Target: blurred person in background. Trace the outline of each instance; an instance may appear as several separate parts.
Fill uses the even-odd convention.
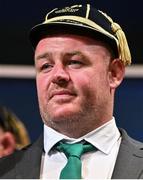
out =
[[[30,143],[30,141],[28,133],[24,125],[20,119],[16,116],[14,112],[12,112],[9,108],[2,106],[0,106],[0,157],[6,156],[11,154],[15,151],[20,149],[24,147]]]

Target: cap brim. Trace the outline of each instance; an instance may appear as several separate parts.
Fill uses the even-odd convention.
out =
[[[47,36],[51,35],[64,33],[65,34],[72,34],[76,35],[85,36],[93,38],[97,40],[100,40],[106,43],[112,48],[115,55],[116,56],[118,56],[118,52],[117,45],[115,39],[104,34],[98,30],[92,28],[82,24],[80,25],[79,23],[78,25],[73,23],[57,22],[51,22],[53,23],[41,24],[36,26],[32,28],[29,34],[29,38],[34,49],[35,49],[39,41]]]

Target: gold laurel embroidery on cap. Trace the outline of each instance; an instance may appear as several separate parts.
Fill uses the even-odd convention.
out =
[[[90,11],[90,4],[87,4],[86,17],[88,19]]]
[[[59,13],[71,12],[75,12],[79,10],[80,9],[73,9],[69,7],[66,7],[63,9],[55,11],[56,14]]]
[[[127,40],[125,34],[119,24],[118,24],[114,22],[113,21],[111,17],[110,17],[105,13],[101,11],[98,11],[101,13],[110,21],[112,30],[114,34],[115,34],[118,39],[119,43],[119,58],[123,61],[124,65],[130,65],[131,63],[131,56]]]
[[[59,9],[55,11],[56,14],[59,13],[71,12],[71,13],[79,11],[79,8],[83,6],[81,5],[74,5],[70,7],[64,7],[63,9]]]
[[[80,5],[74,5],[70,7],[73,8],[77,8],[77,7],[81,8],[82,7],[81,3]]]
[[[55,13],[58,13],[59,10],[59,13],[63,12],[64,12],[64,9],[60,10],[57,9],[59,8],[54,8],[56,9],[53,9],[49,12],[47,14],[45,18],[45,22],[47,20],[49,15],[55,11]],[[71,8],[74,9],[72,8],[82,7],[82,5],[74,5],[70,7],[69,8]],[[66,7],[64,8],[68,8],[68,7]],[[77,9],[76,10],[77,12]],[[78,8],[78,10],[79,10],[79,9]],[[57,11],[56,12],[56,10],[57,10]],[[60,12],[60,11],[61,11],[62,12]],[[66,11],[65,10],[65,12],[66,12]]]
[[[55,11],[55,10],[59,8],[56,8],[47,13],[47,16],[46,14],[45,20],[47,20],[49,15]]]
[[[50,19],[46,19],[43,23],[44,24],[52,23],[56,23],[58,24],[57,20],[58,22],[59,20],[61,24],[63,20],[66,20],[71,21],[69,20],[73,21],[77,21],[77,22],[82,24],[79,25],[83,26],[82,22],[83,23],[86,24],[88,28],[90,28],[94,30],[96,29],[97,31],[115,40],[117,44],[118,47],[118,42],[117,38],[113,35],[111,34],[100,26],[94,22],[89,19],[86,19],[82,17],[78,16],[58,16]],[[62,23],[66,24],[66,22],[65,21]]]

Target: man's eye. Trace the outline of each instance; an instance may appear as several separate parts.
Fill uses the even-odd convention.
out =
[[[41,70],[50,70],[53,66],[51,64],[45,63],[47,64],[43,64],[41,67]]]
[[[80,61],[76,60],[73,60],[69,61],[68,65],[74,68],[79,68],[84,64]]]
[[[71,64],[81,64],[83,63],[77,60],[72,60],[68,63]]]

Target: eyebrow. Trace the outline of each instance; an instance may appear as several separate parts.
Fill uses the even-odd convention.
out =
[[[80,55],[81,57],[85,57],[85,56],[82,52],[78,51],[73,51],[71,52],[67,52],[63,53],[63,57],[71,57],[75,55]],[[37,55],[36,57],[35,55],[35,59],[36,61],[42,59],[47,58],[45,59],[49,58],[49,60],[52,55],[52,53],[46,52],[45,53]]]
[[[43,58],[49,58],[50,56],[50,54],[46,52],[37,56],[35,56],[35,60],[39,60]]]
[[[65,53],[65,55],[70,56],[78,55],[85,56],[79,51],[72,51],[74,52],[69,52]]]

